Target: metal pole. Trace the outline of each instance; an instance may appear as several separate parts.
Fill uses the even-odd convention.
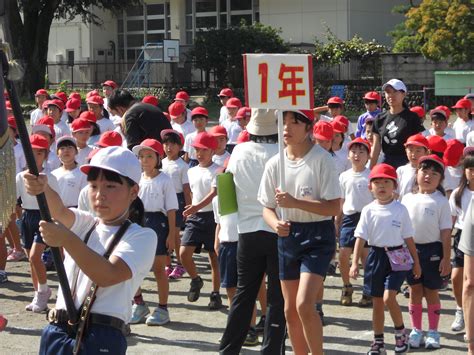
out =
[[[31,145],[29,140],[29,136],[24,118],[22,114],[21,108],[17,93],[12,81],[8,79],[8,63],[6,55],[4,51],[0,49],[0,67],[6,89],[8,93],[10,100],[17,127],[18,134],[21,142],[29,172],[39,177],[39,172],[37,168]],[[77,322],[77,313],[72,296],[64,266],[59,248],[55,247],[51,247],[53,259],[57,272],[61,289],[63,293],[64,298],[69,318],[72,323]],[[42,220],[50,222],[52,221],[46,198],[44,193],[36,196]]]
[[[277,110],[278,134],[279,158],[280,165],[279,174],[280,188],[281,192],[286,192],[285,167],[285,158],[283,132],[283,110]],[[280,208],[281,212],[281,220],[286,221],[286,212],[284,208]]]

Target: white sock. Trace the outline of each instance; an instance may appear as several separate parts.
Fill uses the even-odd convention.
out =
[[[43,284],[38,283],[38,292],[47,292],[48,288],[48,287],[47,283]]]

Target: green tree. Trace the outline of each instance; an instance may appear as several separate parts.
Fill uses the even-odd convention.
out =
[[[98,8],[116,11],[132,5],[137,4],[140,0],[14,0],[0,0],[5,2],[5,18],[6,40],[10,42],[14,58],[20,60],[24,66],[25,72],[21,93],[25,95],[31,95],[31,93],[44,86],[46,69],[50,29],[53,19],[63,19],[70,20],[77,16],[81,16],[83,21],[96,24],[101,24],[100,18],[91,11]]]
[[[359,67],[362,74],[377,77],[380,72],[380,68],[381,64],[380,55],[388,51],[388,48],[378,42],[374,39],[370,41],[364,41],[360,36],[356,35],[349,40],[345,41],[339,39],[328,27],[325,34],[326,38],[324,42],[317,38],[315,40],[314,58],[316,66],[332,66],[350,62],[355,60],[359,62]]]
[[[471,62],[474,55],[474,3],[470,0],[441,0],[435,1],[427,0],[423,0],[416,6],[409,6],[405,14],[406,20],[396,30],[391,33],[394,41],[394,52],[401,52],[414,51],[422,53],[425,57],[436,61],[447,60],[453,64],[457,64]]]
[[[234,26],[222,29],[211,29],[207,31],[201,31],[196,34],[194,49],[188,54],[193,58],[195,67],[206,72],[206,86],[209,86],[209,73],[212,72],[216,75],[217,86],[221,86],[231,84],[235,87],[242,87],[243,83],[243,65],[242,54],[247,53],[288,53],[289,47],[280,36],[281,31],[259,23],[249,25],[243,22],[238,26]]]

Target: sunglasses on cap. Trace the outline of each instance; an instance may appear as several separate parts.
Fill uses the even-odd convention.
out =
[[[338,104],[329,104],[327,105],[328,107],[329,108],[333,109],[338,108],[342,108],[342,105]]]

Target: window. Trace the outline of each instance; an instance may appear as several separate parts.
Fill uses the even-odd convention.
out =
[[[241,22],[243,19],[247,25],[253,24],[252,23],[252,15],[232,15],[231,18],[231,25],[234,26],[238,26]]]
[[[164,4],[154,4],[150,5],[147,5],[147,14],[148,16],[153,15],[163,15],[164,13]]]
[[[220,11],[222,12],[226,12],[227,10],[227,0],[220,0]]]
[[[159,42],[164,40],[164,33],[151,33],[153,34],[148,33],[147,36],[147,42],[152,43]]]
[[[124,26],[123,28],[124,24],[123,19],[119,19],[118,22],[118,33],[123,33],[124,31]]]
[[[154,19],[152,20],[148,20],[147,23],[147,29],[148,31],[159,30],[165,30],[164,19]]]
[[[68,66],[72,66],[74,65],[75,57],[74,49],[69,49],[67,50],[66,51],[66,57],[68,65]]]
[[[143,5],[139,5],[131,7],[130,7],[126,9],[126,14],[128,17],[135,16],[143,16]]]
[[[186,14],[192,14],[192,0],[186,0],[185,11]]]
[[[216,16],[212,16],[210,17],[196,17],[196,28],[213,28],[217,27],[217,20]]]
[[[231,0],[231,9],[232,11],[239,10],[252,10],[252,0]]]
[[[127,46],[130,47],[142,47],[144,44],[144,38],[143,34],[136,34],[132,35],[127,35]]]
[[[143,20],[128,20],[127,23],[127,32],[139,31],[143,31],[144,29],[144,25]]]
[[[196,2],[196,13],[203,12],[214,12],[217,10],[216,7],[216,1],[214,0],[195,0]]]

